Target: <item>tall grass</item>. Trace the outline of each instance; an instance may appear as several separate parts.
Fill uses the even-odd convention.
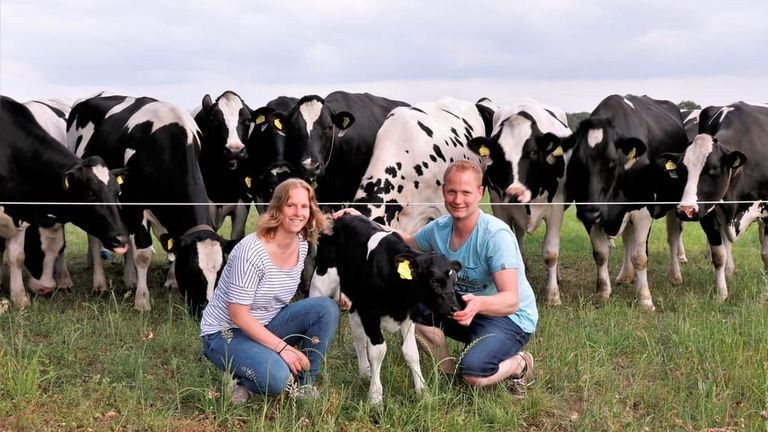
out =
[[[358,378],[354,351],[346,317],[325,361],[320,400],[305,402],[284,398],[259,398],[244,406],[229,405],[225,392],[230,379],[202,358],[197,323],[188,316],[179,293],[162,288],[167,266],[162,253],[156,255],[150,276],[153,311],[144,314],[132,310],[133,298],[122,289],[120,260],[106,262],[113,290],[103,297],[90,293],[91,277],[85,259],[85,239],[77,229],[68,229],[67,256],[75,285],[72,293],[56,293],[50,298],[34,298],[28,311],[0,313],[0,430],[326,430],[330,431],[403,430],[415,431],[516,430],[566,431],[663,430],[699,431],[714,428],[768,432],[768,422],[761,417],[768,408],[768,282],[762,267],[755,228],[734,246],[737,274],[729,280],[731,298],[722,304],[715,301],[713,272],[706,258],[706,241],[697,225],[687,224],[684,235],[689,262],[683,265],[684,285],[674,287],[666,280],[667,252],[663,223],[655,223],[649,245],[650,286],[658,310],[652,314],[635,305],[633,286],[617,286],[606,304],[594,303],[595,272],[587,233],[569,209],[562,235],[560,272],[563,305],[554,309],[540,305],[540,324],[529,346],[535,357],[538,381],[525,398],[516,400],[503,386],[480,390],[469,387],[453,376],[445,376],[426,354],[421,357],[427,388],[422,396],[414,394],[411,375],[399,351],[399,337],[390,337],[382,375],[385,403],[381,412],[367,404],[368,383]],[[525,240],[527,274],[538,295],[547,278],[539,254],[543,231]],[[620,266],[620,239],[609,260],[613,277]],[[451,343],[453,354],[460,357],[462,346]]]

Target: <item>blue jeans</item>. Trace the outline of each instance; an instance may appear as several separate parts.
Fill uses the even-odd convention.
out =
[[[203,354],[219,369],[232,372],[250,392],[262,394],[277,395],[283,392],[291,380],[291,372],[287,365],[278,354],[271,349],[254,341],[238,328],[233,328],[226,332],[218,332],[202,336]],[[268,330],[292,345],[298,345],[311,361],[309,373],[300,373],[297,379],[300,384],[314,383],[317,379],[323,358],[335,335],[339,319],[339,309],[335,301],[327,297],[312,297],[292,303],[283,308],[266,326]],[[316,338],[320,341],[314,346],[311,339]]]
[[[508,317],[493,317],[479,314],[475,316],[469,326],[462,326],[452,319],[440,317],[421,307],[414,316],[414,321],[422,325],[433,326],[441,328],[446,336],[466,344],[464,352],[461,354],[458,365],[458,371],[462,376],[479,377],[486,377],[494,375],[498,370],[499,364],[519,352],[529,341],[531,334],[524,331]]]

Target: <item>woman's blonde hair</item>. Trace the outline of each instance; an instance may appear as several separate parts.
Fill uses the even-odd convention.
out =
[[[274,192],[273,196],[265,213],[259,218],[256,230],[259,237],[267,239],[273,239],[277,230],[283,219],[282,210],[286,204],[289,198],[290,191],[299,188],[306,190],[308,194],[310,207],[310,212],[307,223],[302,229],[301,233],[305,240],[317,245],[318,233],[326,228],[326,221],[317,203],[314,191],[311,186],[301,179],[296,178],[292,178],[284,181],[278,185]]]

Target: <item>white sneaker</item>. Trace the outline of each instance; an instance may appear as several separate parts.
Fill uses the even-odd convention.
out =
[[[231,389],[231,392],[229,401],[231,404],[238,405],[245,404],[248,400],[250,396],[250,392],[247,388],[239,384],[234,384]]]

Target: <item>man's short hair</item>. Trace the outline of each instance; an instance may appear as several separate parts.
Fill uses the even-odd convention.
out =
[[[457,160],[450,164],[446,169],[444,173],[443,179],[443,183],[446,183],[449,175],[455,171],[462,172],[468,171],[472,172],[475,176],[478,185],[482,187],[483,174],[482,169],[479,164],[473,161],[465,159],[460,159],[462,160]]]

